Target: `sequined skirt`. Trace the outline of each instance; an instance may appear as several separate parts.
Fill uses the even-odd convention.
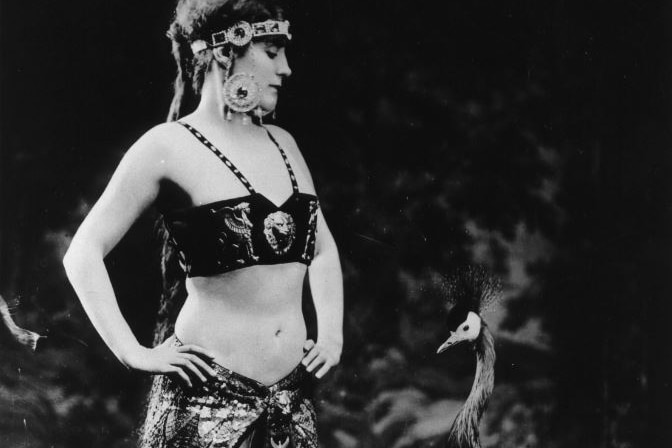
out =
[[[269,447],[317,448],[316,419],[314,408],[306,390],[306,385],[309,375],[301,363],[288,375],[275,384],[268,386],[229,370],[213,362],[211,367],[217,372],[217,378],[202,386],[191,389],[183,387],[165,375],[155,376],[149,398],[146,421],[140,434],[140,448],[237,448],[249,437],[253,430],[261,426],[265,435],[263,445]],[[176,345],[182,344],[173,336]]]

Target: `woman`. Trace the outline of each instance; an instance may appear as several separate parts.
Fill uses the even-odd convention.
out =
[[[342,279],[337,249],[319,207],[308,169],[291,135],[276,126],[263,126],[263,117],[274,111],[281,87],[291,73],[284,48],[291,35],[281,7],[271,0],[180,0],[169,32],[178,64],[178,81],[169,119],[180,119],[152,128],[129,149],[104,192],[78,230],[65,257],[66,272],[95,327],[119,360],[129,368],[156,374],[141,442],[144,447],[239,446],[265,445],[307,447],[317,446],[313,408],[302,387],[308,374],[320,378],[339,361],[342,344]],[[188,296],[175,324],[175,334],[153,349],[140,346],[120,312],[103,260],[141,213],[155,201],[160,207],[169,237],[184,269]],[[307,271],[317,314],[318,334],[316,342],[307,341],[301,306],[302,284]],[[181,117],[183,87],[201,95],[196,110]]]

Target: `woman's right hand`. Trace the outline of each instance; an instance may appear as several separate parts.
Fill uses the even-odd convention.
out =
[[[173,339],[169,338],[161,344],[153,348],[148,348],[141,346],[125,357],[124,364],[129,368],[154,374],[165,374],[184,386],[193,387],[195,382],[199,381],[203,384],[208,381],[208,377],[215,378],[217,373],[208,365],[213,361],[214,356],[203,348],[193,344],[179,345],[174,345]]]

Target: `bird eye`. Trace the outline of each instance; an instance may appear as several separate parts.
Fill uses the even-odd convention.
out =
[[[464,331],[468,331],[469,329],[469,325],[465,325],[463,328]]]

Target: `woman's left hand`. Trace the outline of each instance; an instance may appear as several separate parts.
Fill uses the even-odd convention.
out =
[[[319,379],[326,374],[330,368],[338,364],[340,357],[343,344],[329,339],[323,340],[318,339],[317,343],[308,339],[304,345],[304,350],[305,354],[302,362],[308,372],[312,372],[316,368],[321,365],[321,367],[314,375]]]

